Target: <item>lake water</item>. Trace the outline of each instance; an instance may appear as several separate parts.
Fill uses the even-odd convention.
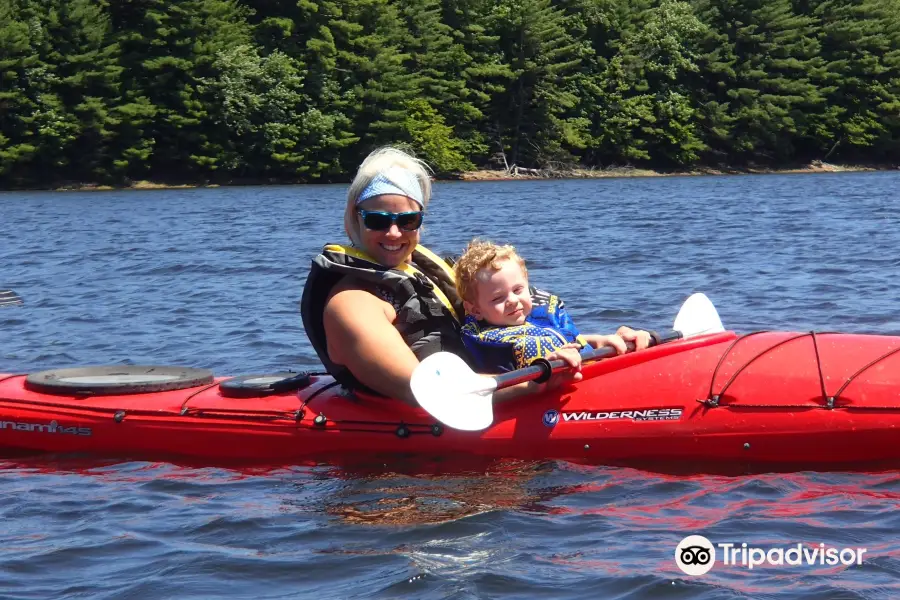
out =
[[[674,476],[632,469],[505,461],[444,473],[433,465],[399,464],[353,471],[330,466],[235,469],[174,464],[51,457],[0,459],[0,598],[626,598],[892,598],[900,595],[900,478],[896,472]],[[900,334],[897,275],[900,271],[900,173],[866,173],[464,183],[438,183],[422,241],[441,254],[456,253],[474,236],[515,243],[529,264],[532,282],[562,295],[582,331],[609,331],[621,323],[665,330],[690,292],[703,291],[714,301],[727,328],[745,332],[762,329],[827,330]],[[220,375],[318,367],[301,327],[298,304],[310,259],[326,241],[343,241],[341,218],[345,185],[77,193],[0,193],[0,289],[14,289],[26,301],[22,307],[0,309],[0,373],[94,364],[155,363],[213,368]],[[691,533],[765,549],[803,544],[868,549],[861,566],[720,566],[702,577],[685,577],[672,560],[677,542]]]

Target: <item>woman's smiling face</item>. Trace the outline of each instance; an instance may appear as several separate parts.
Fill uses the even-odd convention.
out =
[[[407,261],[412,254],[420,239],[420,230],[407,231],[399,228],[396,222],[392,223],[388,230],[371,230],[366,228],[361,215],[357,212],[357,217],[359,226],[361,249],[385,267],[393,268]],[[406,196],[391,194],[386,194],[367,199],[360,203],[357,208],[368,211],[381,211],[391,213],[399,213],[420,211],[421,207],[417,202]]]

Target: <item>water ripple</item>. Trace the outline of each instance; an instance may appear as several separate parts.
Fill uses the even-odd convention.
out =
[[[356,469],[319,465],[246,469],[46,456],[0,461],[0,596],[19,598],[488,598],[893,598],[900,595],[900,477],[897,472],[677,475],[632,469],[514,461],[451,467],[440,461],[372,458]],[[439,253],[455,254],[475,235],[515,243],[528,261],[533,283],[562,294],[582,331],[609,331],[624,323],[664,330],[691,291],[704,291],[714,300],[726,325],[738,331],[781,329],[900,333],[895,287],[900,224],[896,209],[897,173],[469,183],[438,183],[424,238]],[[341,241],[344,186],[275,186],[142,192],[0,194],[4,225],[16,236],[0,236],[0,288],[12,288],[26,300],[24,306],[0,310],[0,372],[24,372],[83,364],[179,363],[234,374],[319,368],[299,322],[299,301],[310,258],[327,241]],[[769,547],[803,544],[868,548],[861,566],[717,566],[702,578],[683,575],[673,560],[676,544],[690,532],[721,542]]]

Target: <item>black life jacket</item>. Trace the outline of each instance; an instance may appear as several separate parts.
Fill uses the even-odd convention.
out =
[[[345,277],[355,278],[389,294],[398,313],[394,325],[417,358],[421,360],[438,351],[452,352],[467,359],[468,355],[459,333],[461,318],[464,314],[462,303],[456,292],[453,271],[445,261],[422,246],[417,246],[412,256],[412,264],[405,263],[390,269],[383,266],[357,248],[333,244],[325,246],[322,252],[313,259],[301,300],[301,316],[307,336],[326,370],[345,387],[373,392],[355,378],[345,366],[336,364],[329,358],[323,317],[326,300],[334,286]]]

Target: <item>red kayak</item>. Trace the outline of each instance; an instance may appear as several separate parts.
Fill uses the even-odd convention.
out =
[[[0,449],[142,457],[178,456],[206,461],[239,460],[274,462],[307,461],[335,455],[367,456],[376,453],[407,453],[442,456],[460,454],[531,459],[565,459],[581,463],[606,464],[663,461],[683,464],[725,462],[829,466],[900,459],[900,337],[822,333],[763,332],[740,336],[720,331],[584,365],[584,379],[568,388],[495,405],[492,424],[482,431],[460,431],[442,424],[424,410],[394,400],[344,392],[330,376],[295,374],[214,379],[208,371],[167,367],[113,367],[48,371],[28,375],[0,375]]]

